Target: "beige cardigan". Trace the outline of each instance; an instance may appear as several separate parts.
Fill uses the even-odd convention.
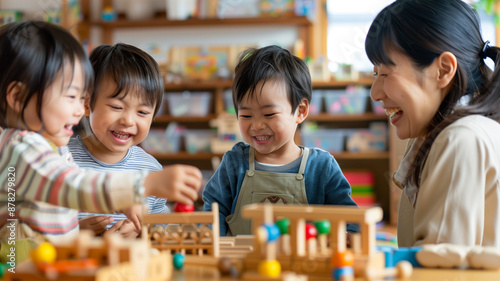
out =
[[[479,245],[500,247],[500,124],[488,118],[475,115],[460,119],[441,132],[433,144],[422,172],[419,190],[411,184],[405,184],[401,183],[412,159],[411,155],[416,152],[416,148],[421,140],[415,140],[411,143],[407,153],[393,179],[398,186],[404,187],[399,207],[398,226],[398,243],[401,248],[426,244],[450,243],[470,246]]]

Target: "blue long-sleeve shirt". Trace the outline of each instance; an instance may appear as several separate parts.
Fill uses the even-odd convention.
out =
[[[225,220],[227,216],[235,212],[237,201],[245,174],[249,167],[249,145],[242,142],[240,142],[224,155],[220,165],[215,173],[207,183],[203,191],[204,211],[211,211],[211,204],[217,201],[219,205],[220,225],[220,231],[221,235],[225,235],[228,229],[228,225]],[[304,173],[306,193],[308,204],[333,205],[356,205],[350,196],[351,189],[338,164],[334,158],[330,153],[318,148],[310,148],[310,153]],[[293,165],[284,173],[298,173],[300,161],[293,161],[298,165]],[[347,224],[347,230],[351,232],[358,232],[358,225]],[[256,170],[262,170],[262,165],[256,164]]]

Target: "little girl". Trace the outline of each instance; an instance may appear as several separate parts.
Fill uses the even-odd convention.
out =
[[[140,203],[145,195],[154,195],[189,204],[195,200],[201,183],[201,172],[195,167],[180,165],[165,167],[162,171],[150,173],[143,172],[109,173],[81,170],[73,163],[70,154],[61,155],[59,147],[66,145],[73,133],[72,127],[78,124],[84,112],[83,101],[85,92],[91,86],[93,74],[91,66],[81,46],[68,32],[53,24],[33,21],[4,25],[0,31],[0,125],[3,129],[0,139],[0,235],[2,245],[1,254],[6,255],[5,248],[16,247],[16,252],[27,252],[30,239],[40,233],[53,244],[70,243],[78,233],[78,210],[109,213],[130,207],[135,203]]]

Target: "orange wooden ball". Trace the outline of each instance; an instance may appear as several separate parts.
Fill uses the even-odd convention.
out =
[[[338,251],[336,251],[332,254],[331,261],[331,265],[334,267],[341,267],[352,266],[354,262],[354,255],[351,250],[346,250],[342,252]]]

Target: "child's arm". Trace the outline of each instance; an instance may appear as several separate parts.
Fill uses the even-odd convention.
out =
[[[108,224],[112,223],[115,219],[113,217],[105,216],[89,216],[79,220],[79,223],[80,229],[89,229],[93,231],[95,235],[100,234],[107,230],[106,229]]]
[[[0,157],[0,163],[8,167],[14,167],[17,176],[15,184],[17,200],[23,200],[47,202],[53,205],[97,213],[108,213],[130,207],[141,193],[141,184],[144,180],[145,194],[164,197],[187,204],[192,204],[197,197],[197,191],[200,187],[202,176],[200,171],[196,167],[181,165],[166,166],[162,171],[149,174],[145,179],[145,173],[105,173],[83,170],[70,166],[59,154],[54,152],[52,148],[43,137],[35,133],[24,132],[12,130],[3,134],[3,145]],[[7,173],[1,173],[0,182],[7,183]],[[1,187],[7,193],[7,185],[6,184]]]
[[[228,228],[227,222],[225,220],[227,216],[231,214],[232,203],[236,192],[237,179],[234,173],[238,170],[233,167],[229,166],[228,158],[231,158],[227,152],[223,158],[218,168],[204,187],[202,196],[204,203],[204,207],[203,211],[211,211],[211,206],[213,202],[217,202],[219,206],[220,234],[222,236],[226,235]]]
[[[327,152],[318,149],[314,149],[307,164],[305,173],[306,183],[306,192],[309,204],[340,205],[349,205],[356,206],[356,204],[351,197],[351,188],[349,183],[343,174],[338,164],[331,154]],[[350,232],[358,232],[359,229],[358,225],[352,224],[348,224],[346,229]]]
[[[113,232],[118,232],[122,237],[127,238],[132,238],[130,239],[137,238],[140,234],[142,232],[135,227],[133,222],[128,219],[124,219],[124,220],[119,221],[112,226],[108,231]]]
[[[183,165],[172,165],[170,166],[165,166],[162,171],[154,172],[150,173],[146,178],[144,182],[145,189],[145,195],[152,195],[165,198],[171,201],[174,201],[182,203],[186,205],[192,205],[198,197],[198,191],[201,186],[202,178],[201,170],[193,166]]]

